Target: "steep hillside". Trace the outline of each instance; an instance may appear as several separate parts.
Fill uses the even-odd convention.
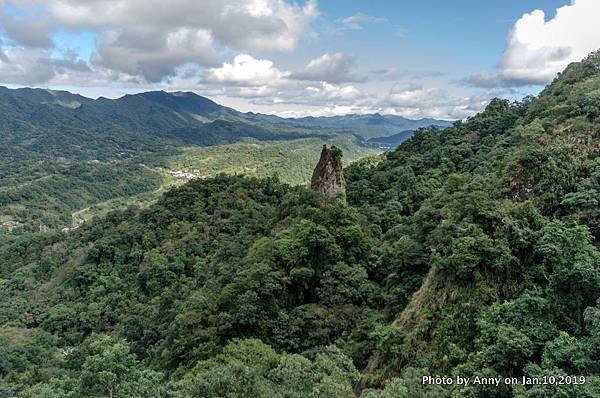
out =
[[[278,349],[293,353],[314,351],[314,355],[291,357],[303,367],[305,362],[334,354],[334,362],[328,364],[349,392],[358,375],[350,360],[337,348],[317,349],[342,337],[348,339],[347,347],[362,358],[365,348],[351,335],[343,336],[370,319],[376,319],[377,286],[369,281],[368,270],[372,260],[373,242],[369,233],[363,232],[356,212],[340,203],[323,206],[319,196],[302,188],[291,188],[273,181],[234,177],[220,177],[205,181],[195,181],[170,191],[156,204],[146,210],[122,212],[86,224],[68,235],[45,234],[6,245],[0,254],[1,276],[5,281],[0,307],[1,338],[6,342],[0,374],[13,391],[22,392],[21,377],[36,369],[28,384],[43,383],[26,392],[32,395],[41,388],[61,395],[60,385],[76,374],[67,369],[87,360],[86,350],[103,350],[124,347],[130,355],[163,372],[155,382],[172,374],[187,374],[200,380],[207,369],[197,360],[208,360],[207,367],[231,339],[256,337]],[[45,353],[36,366],[27,357],[30,349],[42,349]],[[99,340],[97,333],[112,333],[115,339]],[[16,275],[21,275],[27,289],[14,284]],[[71,354],[61,359],[58,350],[68,350],[75,347]],[[151,384],[147,376],[132,378]],[[186,390],[177,383],[172,390]],[[317,366],[317,380],[323,377]]]
[[[372,357],[362,384],[378,384],[409,367],[425,368],[425,372],[473,377],[541,376],[552,374],[597,375],[600,369],[597,354],[599,346],[594,306],[600,295],[600,205],[600,52],[579,63],[573,64],[535,99],[529,98],[519,105],[496,100],[481,114],[440,134],[419,132],[375,168],[353,167],[348,170],[349,200],[371,219],[376,220],[385,237],[407,239],[418,244],[429,265],[422,275],[423,281],[406,305],[398,308],[397,317],[389,327],[381,331],[386,340]],[[588,377],[588,389],[569,386],[526,389],[504,385],[498,389],[480,386],[459,389],[460,394],[480,396],[540,396],[542,390],[570,392],[568,396],[592,396],[599,382],[597,377]],[[398,269],[390,268],[387,283],[392,285],[399,280]],[[573,349],[569,354],[562,352],[568,345]]]

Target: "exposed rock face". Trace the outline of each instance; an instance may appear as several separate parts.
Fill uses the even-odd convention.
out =
[[[311,188],[318,191],[322,192],[327,199],[332,199],[339,195],[345,196],[346,183],[343,175],[342,162],[342,151],[334,146],[329,149],[324,144],[320,159],[314,170],[311,180]]]

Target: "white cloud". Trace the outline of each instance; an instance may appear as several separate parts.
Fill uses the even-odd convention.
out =
[[[236,92],[236,97],[245,98],[256,98],[271,97],[275,97],[277,94],[276,90],[272,87],[265,86],[249,87],[239,87],[237,94]]]
[[[225,48],[247,51],[292,51],[302,36],[310,31],[310,24],[319,15],[315,0],[305,0],[302,4],[286,0],[127,0],[14,0],[11,4],[18,10],[19,20],[15,22],[14,16],[4,10],[1,22],[5,32],[17,44],[47,48],[51,46],[51,35],[61,27],[76,31],[92,31],[99,36],[97,47],[91,62],[96,66],[112,70],[117,75],[124,74],[129,78],[157,82],[173,76],[179,66],[190,63],[206,66],[215,66],[218,50]]]
[[[195,91],[202,95],[211,95],[246,105],[254,110],[287,110],[310,109],[321,114],[362,113],[380,112],[400,114],[410,117],[434,116],[444,118],[462,118],[480,109],[481,98],[456,96],[435,88],[395,86],[387,93],[391,79],[416,79],[434,75],[423,71],[412,72],[391,68],[372,71],[370,80],[359,73],[356,59],[340,52],[327,52],[309,61],[294,74],[276,63],[271,52],[293,50],[304,35],[310,34],[311,24],[319,14],[314,0],[14,0],[9,3],[18,9],[18,13],[0,15],[0,24],[6,37],[4,51],[0,51],[0,82],[27,85],[48,85],[75,88],[102,95],[157,89]],[[69,33],[90,32],[97,38],[89,63],[77,60],[78,54],[62,53],[52,39],[58,28]],[[386,21],[382,18],[359,14],[334,22],[349,27]],[[237,55],[223,63],[223,56]]]
[[[573,0],[571,4],[558,8],[555,17],[546,21],[544,12],[540,10],[535,10],[522,16],[515,24],[508,37],[507,45],[499,65],[499,74],[477,74],[465,79],[467,84],[483,87],[508,86],[514,86],[534,84],[545,84],[549,82],[570,63],[584,58],[590,53],[600,48],[600,34],[598,33],[597,22],[600,17],[600,0]]]
[[[251,104],[260,105],[268,105],[279,104],[311,106],[346,107],[363,107],[373,101],[374,97],[365,93],[353,86],[349,85],[338,85],[322,82],[317,85],[306,86],[295,83],[292,81],[287,81],[286,86],[279,89],[272,87],[265,86],[253,87],[240,87],[227,90],[227,95],[233,97],[249,98]]]
[[[35,15],[31,18],[18,18],[13,13],[0,12],[0,30],[2,31],[17,44],[29,47],[46,48],[51,48],[53,45],[50,35],[56,29],[55,22],[52,18],[44,17],[40,15]]]
[[[361,106],[333,105],[334,106],[313,107],[304,109],[284,111],[277,113],[283,117],[291,117],[296,118],[310,116],[316,117],[323,116],[333,116],[353,114],[373,114],[381,111],[381,108],[373,108]]]
[[[94,27],[101,28],[107,26],[127,31],[145,29],[165,34],[181,27],[192,29],[209,30],[219,43],[236,48],[256,50],[290,50],[294,48],[298,39],[307,29],[318,13],[315,0],[307,0],[303,6],[283,0],[253,0],[249,2],[245,0],[172,0],[168,1],[156,0],[90,0],[86,1],[76,0],[51,0],[45,2],[59,20],[71,27],[77,28]]]
[[[124,33],[113,30],[105,32],[98,44],[97,50],[92,59],[92,64],[133,76],[143,76],[148,82],[160,82],[164,77],[174,76],[177,67],[186,63],[211,64],[215,62],[217,57],[212,45],[213,41],[210,32],[202,30],[193,30],[185,28],[181,28],[169,32],[164,35],[160,34],[155,36],[155,32],[148,32],[143,30],[138,32],[131,31]],[[153,43],[145,46],[141,43]]]
[[[271,60],[263,59],[258,59],[246,54],[240,54],[235,57],[232,63],[225,62],[221,67],[208,69],[205,78],[206,82],[213,83],[256,86],[269,86],[280,85],[282,80],[289,76],[289,72],[283,72],[276,68]]]
[[[14,47],[0,52],[0,82],[9,82],[13,84],[29,85],[44,84],[53,79],[57,78],[66,73],[86,73],[90,70],[84,62],[67,59],[55,59],[49,50],[28,48],[22,48]]]
[[[257,59],[247,54],[240,54],[235,56],[232,62],[226,62],[220,67],[207,69],[202,82],[209,84],[218,84],[226,87],[226,94],[231,97],[248,98],[252,104],[291,104],[341,106],[355,105],[373,97],[363,93],[356,86],[345,84],[337,84],[324,81],[306,83],[296,78],[289,72],[278,69],[270,59]]]
[[[341,86],[325,82],[321,82],[320,86],[310,86],[305,88],[309,96],[312,100],[335,101],[339,104],[351,102],[361,97],[362,93],[355,87],[351,85]]]
[[[331,83],[352,82],[360,82],[366,80],[365,76],[358,75],[354,70],[356,66],[356,62],[354,58],[338,52],[333,54],[326,53],[321,56],[310,61],[302,72],[296,73],[292,77],[299,80],[326,81]]]

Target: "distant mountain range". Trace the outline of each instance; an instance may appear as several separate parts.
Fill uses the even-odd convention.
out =
[[[296,119],[287,119],[295,125],[308,127],[311,126],[317,126],[333,128],[337,130],[346,130],[354,133],[366,139],[378,137],[386,137],[401,133],[408,131],[414,131],[418,129],[431,126],[448,127],[452,125],[452,121],[439,120],[430,118],[414,119],[410,119],[399,116],[391,115],[383,115],[376,113],[363,115],[353,114],[340,116],[324,117],[307,117]]]
[[[349,133],[366,140],[376,137],[388,137],[399,133],[408,138],[406,131],[434,125],[447,127],[451,122],[432,119],[412,120],[397,116],[375,114],[326,117],[308,117],[293,119],[255,113],[243,113],[216,103],[206,98],[190,92],[173,92],[155,91],[123,96],[117,99],[99,98],[95,100],[64,91],[28,88],[12,89],[0,87],[0,132],[3,145],[0,154],[12,157],[22,157],[31,154],[76,157],[108,158],[134,151],[154,151],[157,145],[161,147],[172,145],[214,145],[234,142],[244,138],[252,138],[260,140],[283,140],[322,136],[333,133]]]
[[[410,138],[414,134],[415,130],[405,130],[390,136],[386,136],[369,138],[365,143],[374,147],[385,150],[395,149],[397,147],[403,142]]]

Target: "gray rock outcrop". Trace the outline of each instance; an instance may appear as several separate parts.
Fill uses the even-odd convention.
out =
[[[330,149],[323,145],[320,159],[314,170],[311,180],[311,188],[318,191],[322,192],[327,199],[332,199],[341,194],[345,199],[346,182],[343,175],[342,160],[342,151],[333,145]]]

